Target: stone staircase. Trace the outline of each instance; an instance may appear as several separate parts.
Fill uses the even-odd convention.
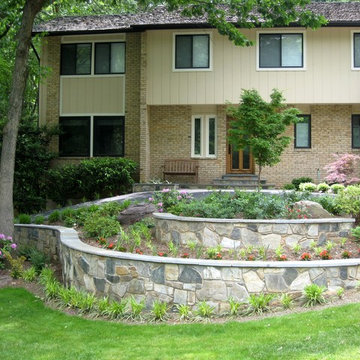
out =
[[[235,188],[247,190],[246,189],[252,190],[257,188],[258,176],[253,174],[224,174],[221,179],[213,179],[213,185],[226,188]],[[267,184],[265,178],[260,181],[262,189],[266,189],[273,188],[274,185]]]

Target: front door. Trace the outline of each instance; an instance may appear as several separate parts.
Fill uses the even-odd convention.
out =
[[[254,164],[253,157],[251,153],[248,148],[240,150],[235,150],[233,146],[227,142],[227,174],[254,174]],[[229,117],[227,123],[228,127],[231,120]]]

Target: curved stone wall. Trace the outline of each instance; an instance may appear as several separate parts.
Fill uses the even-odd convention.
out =
[[[339,287],[354,288],[360,277],[360,259],[335,260],[303,262],[299,261],[279,262],[264,262],[260,261],[250,262],[241,261],[181,259],[167,258],[124,253],[93,247],[80,241],[75,230],[61,227],[34,225],[15,225],[15,239],[20,244],[31,244],[42,250],[51,254],[54,259],[59,259],[62,265],[63,278],[66,285],[93,292],[100,296],[108,295],[117,299],[133,295],[138,298],[144,298],[148,307],[157,299],[173,304],[187,304],[191,306],[202,300],[208,301],[220,312],[228,308],[227,298],[232,297],[239,301],[246,301],[250,294],[264,292],[268,293],[281,292],[300,293],[310,282],[325,286],[330,290],[335,290]]]
[[[185,244],[189,241],[195,241],[207,247],[215,247],[219,245],[225,249],[239,249],[251,245],[257,247],[263,246],[271,249],[275,249],[281,245],[286,245],[292,248],[295,244],[299,243],[303,249],[308,249],[312,241],[316,241],[319,247],[324,245],[327,240],[332,237],[347,237],[354,223],[354,219],[348,218],[311,219],[291,220],[286,219],[266,220],[230,219],[216,219],[200,218],[176,216],[168,213],[154,213],[155,220],[156,236],[161,242],[167,243],[171,240],[177,244]]]

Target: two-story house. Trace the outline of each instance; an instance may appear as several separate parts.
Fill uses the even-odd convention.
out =
[[[264,98],[268,99],[272,89],[276,88],[282,91],[289,105],[297,107],[304,117],[304,121],[288,128],[287,133],[294,138],[278,165],[264,169],[263,175],[269,182],[280,186],[298,176],[310,176],[316,181],[322,180],[326,174],[324,166],[333,160],[332,153],[360,152],[360,3],[314,3],[309,6],[314,12],[323,14],[328,20],[328,25],[315,31],[297,26],[267,29],[263,28],[247,29],[242,30],[256,44],[249,48],[238,47],[207,25],[205,19],[191,19],[168,13],[162,6],[149,13],[126,15],[63,17],[35,27],[34,33],[48,32],[44,38],[41,58],[42,64],[51,67],[52,71],[40,88],[40,123],[59,124],[63,132],[52,146],[59,151],[59,163],[95,156],[125,156],[140,163],[140,181],[162,177],[162,167],[165,159],[197,159],[199,167],[199,183],[209,183],[225,174],[253,173],[256,169],[249,151],[233,151],[227,140],[227,102],[238,103],[242,89],[257,89]],[[177,181],[192,181],[188,177]]]

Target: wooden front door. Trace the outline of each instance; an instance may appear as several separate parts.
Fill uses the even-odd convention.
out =
[[[233,146],[227,142],[227,174],[254,174],[254,162],[253,157],[251,153],[248,148],[240,150],[234,150]],[[229,126],[231,119],[228,118],[227,124],[229,128]]]

